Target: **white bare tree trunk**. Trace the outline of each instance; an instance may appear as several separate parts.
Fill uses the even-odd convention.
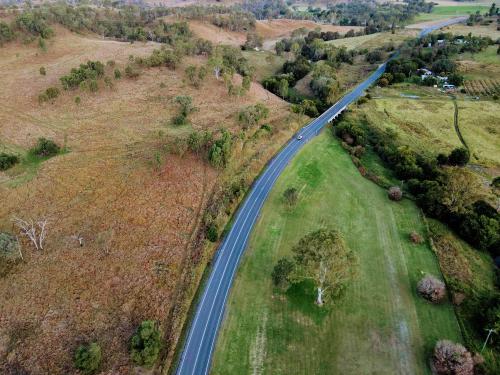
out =
[[[215,76],[218,81],[220,78],[220,74],[221,68],[219,66],[215,66],[214,69]]]
[[[322,261],[321,260],[319,269],[318,280],[319,284],[317,288],[317,298],[316,303],[320,306],[322,306],[324,302],[323,301],[323,297],[326,290],[324,287],[324,281],[325,283],[327,269],[324,265]]]
[[[323,304],[323,299],[324,291],[322,287],[318,287],[317,290],[317,299],[316,301],[317,305],[322,306]]]
[[[36,226],[34,221],[31,219],[28,221],[18,218],[14,218],[13,221],[17,226],[20,230],[22,234],[28,237],[35,247],[36,250],[43,250],[43,243],[47,233],[46,231],[46,227],[48,220],[44,219],[37,221]],[[39,233],[36,232],[39,231]]]

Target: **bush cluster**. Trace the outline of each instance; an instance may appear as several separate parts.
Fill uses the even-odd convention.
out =
[[[435,371],[438,375],[449,375],[453,374],[458,375],[474,375],[474,363],[471,355],[461,344],[457,344],[447,340],[441,340],[436,343],[432,360],[432,364]]]
[[[39,138],[36,144],[30,151],[32,154],[41,157],[51,157],[56,155],[61,151],[60,146],[55,143],[54,141],[41,137],[43,138]]]
[[[38,99],[40,103],[46,102],[50,100],[52,100],[58,97],[60,93],[59,89],[55,87],[48,87],[44,92],[39,95]]]
[[[146,320],[141,323],[136,332],[132,337],[131,342],[131,352],[132,360],[138,365],[149,367],[154,365],[160,352],[162,344],[160,331],[156,322],[151,320]]]
[[[19,162],[19,159],[17,155],[5,153],[6,152],[1,152],[0,155],[0,171],[2,171],[6,170],[10,168]]]
[[[102,358],[101,347],[96,343],[91,343],[87,345],[82,345],[78,347],[75,353],[74,360],[74,364],[76,368],[80,370],[85,374],[91,375],[97,372],[101,363]]]
[[[444,283],[440,280],[433,276],[429,275],[420,280],[417,286],[417,289],[420,295],[426,299],[434,303],[437,303],[443,300],[446,295],[446,288]]]
[[[87,81],[94,81],[104,76],[104,65],[99,61],[89,61],[85,64],[81,64],[79,68],[73,68],[69,74],[60,78],[60,80],[64,89],[69,89],[78,87],[81,84]]]

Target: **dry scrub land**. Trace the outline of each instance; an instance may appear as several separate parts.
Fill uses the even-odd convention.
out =
[[[79,90],[65,91],[52,103],[38,104],[37,95],[48,87],[58,85],[60,77],[87,60],[114,60],[122,70],[130,55],[146,56],[157,46],[151,43],[122,43],[80,36],[56,27],[57,36],[48,42],[48,52],[43,52],[35,45],[9,44],[0,49],[0,149],[23,153],[40,137],[50,138],[67,148],[68,152],[36,165],[23,163],[0,175],[0,231],[15,231],[11,218],[48,218],[48,234],[43,251],[34,251],[26,239],[22,241],[24,259],[0,279],[0,374],[18,365],[34,374],[61,374],[76,373],[71,363],[74,350],[81,342],[98,341],[103,349],[103,372],[109,374],[132,374],[132,366],[128,351],[129,339],[140,321],[151,318],[160,321],[165,329],[174,317],[168,315],[174,305],[185,305],[190,301],[176,299],[177,288],[184,288],[182,274],[191,272],[192,243],[198,222],[212,193],[244,164],[248,181],[256,174],[262,165],[298,125],[296,117],[291,118],[288,105],[255,83],[244,97],[229,97],[225,86],[210,75],[199,90],[184,83],[184,65],[174,71],[166,68],[145,68],[138,78],[115,80],[113,89],[102,86],[95,95]],[[235,161],[225,173],[215,170],[197,155],[180,152],[174,154],[165,147],[172,137],[188,134],[192,129],[217,130],[220,126],[242,136],[234,140]],[[262,101],[270,110],[271,134],[246,138],[237,122],[237,113],[242,107]],[[190,95],[198,111],[190,116],[191,126],[175,127],[169,122],[178,109],[171,99],[180,94]],[[206,58],[187,58],[186,64],[205,64]],[[177,333],[167,332],[166,340],[175,339]],[[47,68],[46,77],[39,74],[40,66]],[[79,246],[75,236],[83,236],[83,247]],[[75,96],[81,96],[81,105],[74,102]]]
[[[321,24],[306,20],[276,19],[271,20],[256,20],[255,32],[263,38],[263,49],[268,50],[273,49],[276,42],[281,39],[290,36],[293,31],[300,28],[304,28],[308,30],[312,30],[319,28],[323,31],[327,31],[338,32],[343,34],[352,29],[355,31],[362,29],[362,27],[352,26],[340,26]],[[191,29],[196,36],[209,40],[216,44],[227,44],[236,46],[240,46],[244,44],[246,40],[246,32],[231,31],[220,28],[208,22],[199,20],[187,20]]]

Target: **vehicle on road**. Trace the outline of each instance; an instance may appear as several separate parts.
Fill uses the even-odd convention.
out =
[[[297,134],[297,138],[296,136],[297,140],[302,140],[303,136],[299,134],[298,136]]]

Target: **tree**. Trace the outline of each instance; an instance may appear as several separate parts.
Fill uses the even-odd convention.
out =
[[[460,148],[455,148],[450,154],[448,157],[448,164],[450,165],[459,166],[463,166],[467,164],[469,162],[470,156],[469,150],[463,147],[458,147]]]
[[[218,47],[213,52],[212,56],[210,57],[208,61],[208,65],[212,68],[216,78],[218,81],[220,78],[220,74],[222,70],[224,64],[222,55]]]
[[[176,125],[184,125],[187,123],[187,119],[188,115],[196,111],[196,107],[193,106],[191,97],[186,95],[179,95],[174,98],[174,102],[180,106],[180,113],[174,117],[173,122]]]
[[[158,327],[155,321],[149,320],[144,320],[139,326],[136,333],[132,336],[131,343],[131,353],[132,359],[136,364],[148,367],[153,366],[157,359],[162,345],[161,340],[161,335]]]
[[[436,343],[432,359],[433,361],[433,368],[438,375],[474,375],[474,363],[471,355],[461,344],[457,344],[447,340],[441,340]]]
[[[285,50],[285,44],[282,40],[276,42],[275,47],[276,54],[279,56],[281,56]]]
[[[444,182],[442,190],[442,202],[451,212],[460,213],[464,213],[466,209],[483,196],[483,187],[477,176],[472,172],[466,169],[458,167],[450,167],[445,169],[445,173]]]
[[[344,285],[354,273],[353,267],[356,262],[355,254],[348,249],[341,235],[337,230],[327,229],[321,229],[310,233],[302,238],[293,249],[295,266],[294,271],[289,277],[292,282],[300,282],[306,280],[311,280],[314,284],[317,291],[316,303],[321,307],[324,303],[324,298],[328,295],[333,296],[341,290]]]
[[[99,368],[102,358],[101,347],[96,343],[91,343],[88,345],[83,345],[79,346],[75,353],[74,363],[76,368],[80,370],[85,374],[94,374]]]
[[[196,77],[196,66],[192,65],[189,65],[185,70],[185,74],[188,80],[192,85],[196,86],[197,82]]]
[[[434,303],[440,302],[446,295],[446,291],[445,284],[440,280],[433,276],[429,275],[419,281],[417,288],[418,292],[426,299]]]
[[[242,79],[242,92],[248,92],[251,86],[251,78],[248,76],[244,76]]]
[[[288,283],[289,276],[293,270],[295,266],[294,262],[288,258],[281,258],[278,262],[274,267],[272,273],[272,279],[275,286],[280,287],[285,287]]]
[[[262,45],[263,40],[261,36],[254,32],[249,32],[247,35],[247,39],[243,47],[246,50],[255,49],[263,46]]]
[[[279,94],[280,97],[284,99],[288,96],[289,88],[289,84],[287,80],[285,79],[281,79],[279,82],[278,90]]]
[[[287,188],[283,193],[284,197],[289,205],[292,206],[296,204],[298,199],[298,191],[296,188],[292,187],[291,188]]]

